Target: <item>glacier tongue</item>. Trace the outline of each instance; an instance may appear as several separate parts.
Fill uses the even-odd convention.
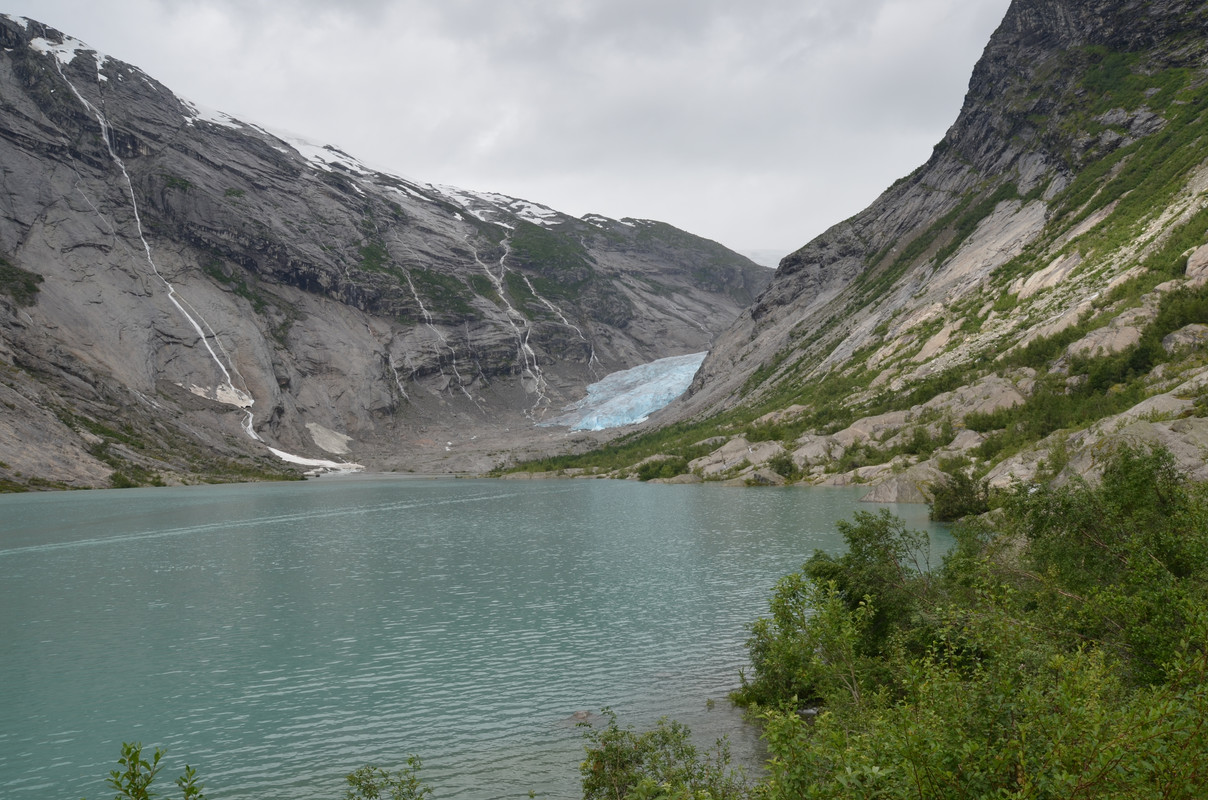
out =
[[[588,386],[586,398],[563,408],[564,413],[554,419],[544,422],[543,426],[565,426],[575,430],[601,430],[642,422],[651,414],[669,404],[686,390],[707,353],[701,353],[664,358],[626,370],[611,373],[598,382]]]

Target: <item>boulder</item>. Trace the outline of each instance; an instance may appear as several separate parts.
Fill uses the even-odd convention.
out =
[[[923,462],[909,468],[902,472],[886,474],[874,484],[868,494],[861,498],[861,502],[898,503],[929,503],[932,498],[931,485],[943,479],[944,475],[932,462]]]
[[[692,460],[689,465],[691,471],[700,473],[706,478],[719,476],[745,462],[756,465],[765,463],[779,454],[786,452],[783,446],[777,442],[770,441],[751,443],[743,437],[736,437],[708,455]]]
[[[967,386],[938,395],[924,404],[923,408],[950,412],[957,420],[971,413],[987,413],[1021,404],[1026,400],[1024,391],[1014,383],[1006,378],[996,375],[989,375]]]
[[[833,441],[845,449],[855,444],[878,439],[886,433],[897,429],[908,423],[909,412],[903,411],[894,411],[878,415],[862,418],[843,430],[836,433],[831,437]]]
[[[1101,356],[1121,352],[1139,342],[1144,325],[1152,318],[1153,312],[1145,307],[1128,310],[1114,319],[1108,325],[1089,332],[1084,337],[1069,345],[1066,352],[1072,356]]]
[[[749,486],[782,486],[786,485],[787,481],[784,477],[777,473],[766,469],[755,469],[745,478],[745,484]]]
[[[1162,341],[1162,345],[1165,351],[1172,354],[1184,349],[1194,347],[1201,347],[1208,343],[1208,325],[1198,324],[1190,324],[1164,337]]]
[[[1208,244],[1204,244],[1194,251],[1188,258],[1185,275],[1193,286],[1198,286],[1208,283]]]
[[[689,485],[702,483],[703,479],[698,475],[691,473],[685,473],[671,478],[661,479],[652,479],[649,483],[665,484],[670,485]]]
[[[797,441],[798,446],[793,451],[793,458],[795,463],[802,467],[831,461],[843,452],[845,448],[837,442],[830,436],[808,434],[800,437]]]

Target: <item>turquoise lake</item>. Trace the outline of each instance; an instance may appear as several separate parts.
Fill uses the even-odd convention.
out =
[[[435,480],[358,476],[304,482],[23,495],[0,497],[0,797],[16,800],[71,800],[113,797],[104,781],[126,740],[167,749],[160,789],[166,796],[186,761],[197,769],[211,800],[339,800],[345,774],[367,762],[395,769],[418,753],[435,799],[576,798],[584,742],[574,714],[611,706],[625,725],[646,726],[665,715],[687,723],[705,744],[727,734],[738,757],[755,758],[759,740],[724,698],[739,682],[747,624],[765,612],[773,584],[817,549],[842,550],[834,522],[877,507],[859,503],[858,489],[738,489],[714,485],[662,486],[603,480],[545,481]],[[929,528],[923,506],[896,506],[911,527]],[[948,535],[933,529],[934,552],[946,550]]]

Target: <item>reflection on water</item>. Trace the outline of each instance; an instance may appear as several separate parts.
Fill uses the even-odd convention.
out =
[[[745,490],[714,486],[653,486],[614,481],[500,482],[358,477],[313,482],[8,497],[0,502],[0,796],[18,798],[101,796],[124,739],[167,748],[166,784],[189,761],[215,797],[315,799],[342,796],[342,776],[367,761],[395,769],[417,752],[438,798],[575,797],[583,743],[579,717],[610,705],[625,724],[648,725],[664,714],[687,723],[706,742],[727,733],[739,757],[754,758],[758,738],[724,700],[744,662],[745,625],[765,611],[772,584],[818,549],[840,547],[833,523],[861,507],[846,490]],[[925,526],[925,508],[906,507],[912,526]]]

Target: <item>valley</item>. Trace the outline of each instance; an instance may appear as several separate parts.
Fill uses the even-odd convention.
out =
[[[715,243],[656,221],[567,216],[535,202],[407,179],[373,170],[346,153],[269,131],[182,99],[136,68],[99,53],[69,35],[19,17],[1,18],[3,104],[0,143],[7,176],[0,197],[0,257],[9,277],[3,297],[4,410],[0,414],[0,481],[10,488],[78,488],[288,476],[300,467],[355,465],[375,471],[481,472],[511,458],[567,446],[566,438],[538,428],[607,374],[662,358],[702,352],[770,280],[770,271]],[[576,435],[569,446],[586,448],[595,439]]]

